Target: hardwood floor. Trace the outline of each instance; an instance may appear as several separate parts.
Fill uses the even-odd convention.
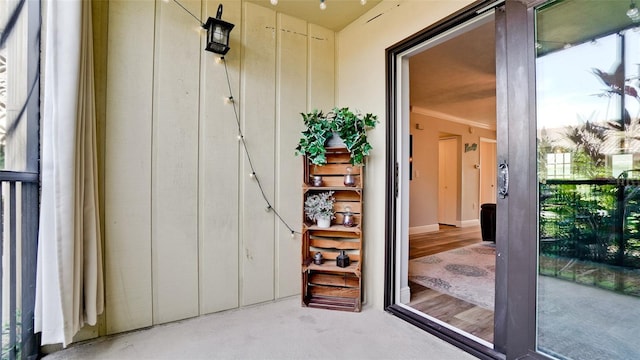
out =
[[[446,251],[451,250],[473,244],[482,242],[482,240],[479,226],[461,228],[445,225],[440,225],[440,230],[436,232],[426,233],[422,234],[410,235],[409,242],[409,259],[412,259]]]
[[[449,324],[459,329],[492,343],[493,339],[493,311],[486,309],[428,288],[413,282],[409,281],[411,296],[409,305],[415,309]],[[460,228],[440,225],[440,231],[425,234],[411,235],[409,241],[409,258],[413,259],[482,242],[479,226],[475,227]]]

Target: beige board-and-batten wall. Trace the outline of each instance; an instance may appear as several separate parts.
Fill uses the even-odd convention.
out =
[[[106,333],[110,334],[295,295],[300,292],[300,244],[266,207],[239,141],[233,105],[224,102],[229,93],[224,65],[216,62],[216,55],[204,51],[204,35],[195,19],[173,2],[155,1],[110,1],[108,9],[107,85],[104,145],[105,253],[106,313],[104,317]],[[223,19],[236,25],[231,34],[230,52],[225,57],[242,129],[256,173],[267,197],[292,228],[299,232],[300,222],[302,160],[293,154],[303,126],[300,113],[314,108],[329,109],[334,105],[334,32],[257,5],[240,1],[222,1],[224,8]],[[215,15],[219,1],[181,0],[183,6],[204,19]]]

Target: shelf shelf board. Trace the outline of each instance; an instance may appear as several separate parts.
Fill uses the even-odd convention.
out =
[[[361,229],[359,224],[353,227],[349,227],[342,225],[336,224],[332,224],[331,227],[327,228],[318,227],[317,225],[307,223],[303,223],[303,231],[309,230],[324,231],[347,232],[351,233],[360,234],[361,233]]]
[[[355,191],[359,193],[362,191],[362,187],[352,186],[322,186],[318,187],[305,184],[303,184],[302,187],[304,192],[311,190],[335,191],[343,191],[348,190]]]
[[[346,311],[355,312],[361,312],[361,302],[357,299],[336,297],[326,296],[307,296],[303,301],[303,305],[309,307],[320,308],[325,309]]]
[[[360,278],[361,273],[360,266],[360,262],[356,261],[352,261],[348,267],[338,267],[335,260],[324,260],[323,265],[318,265],[314,263],[308,259],[302,266],[302,270],[303,272],[311,270],[322,271],[340,272],[345,273],[350,273],[354,274]]]

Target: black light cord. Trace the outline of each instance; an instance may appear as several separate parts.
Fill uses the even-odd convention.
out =
[[[229,75],[225,58],[221,56],[221,59],[224,64],[228,87],[230,96],[228,98],[232,104],[238,129],[239,139],[241,142],[248,161],[249,166],[251,170],[251,175],[257,184],[263,198],[267,205],[267,211],[272,211],[284,226],[291,232],[291,236],[293,237],[295,233],[302,234],[293,230],[271,204],[266,195],[257,175],[243,134],[241,129],[241,125],[238,113],[233,96]],[[192,13],[177,0],[172,0],[178,5],[200,23],[204,28],[204,25],[201,20]]]
[[[225,71],[229,92],[229,99],[233,107],[240,141],[243,147],[251,172],[250,174],[254,179],[267,206],[267,211],[272,211],[279,220],[290,232],[292,237],[295,234],[302,234],[294,230],[282,217],[279,213],[272,205],[268,199],[259,178],[256,173],[247,145],[245,138],[242,132],[240,120],[239,116],[233,96],[231,84],[226,61],[224,57],[220,57],[225,67]]]
[[[194,18],[198,21],[201,26],[204,25],[202,21],[191,12],[179,2],[176,0],[172,0],[177,4],[184,10],[188,13]]]

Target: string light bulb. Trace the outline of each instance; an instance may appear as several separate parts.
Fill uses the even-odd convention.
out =
[[[325,10],[327,6],[326,5],[325,0],[320,0],[320,8],[321,10]]]
[[[278,4],[278,0],[270,0],[271,5],[276,6]]]
[[[634,1],[632,0],[629,8],[626,13],[627,16],[634,22],[639,22],[640,20],[640,11],[637,7]]]
[[[361,5],[366,5],[367,1],[368,0],[360,0]]]
[[[249,178],[253,178],[263,198],[267,205],[265,210],[274,214],[274,215],[286,228],[291,233],[290,237],[294,240],[296,232],[287,223],[278,212],[276,208],[272,206],[266,196],[259,179],[256,174],[253,166],[251,162],[251,157],[245,141],[245,138],[242,132],[240,119],[236,110],[236,104],[234,101],[233,106],[237,128],[237,136],[238,140],[241,144],[241,147],[244,151],[247,157],[250,168]],[[222,56],[221,61],[224,65],[229,93],[230,94],[229,98],[232,99],[233,95],[230,78],[227,69],[226,62]]]

